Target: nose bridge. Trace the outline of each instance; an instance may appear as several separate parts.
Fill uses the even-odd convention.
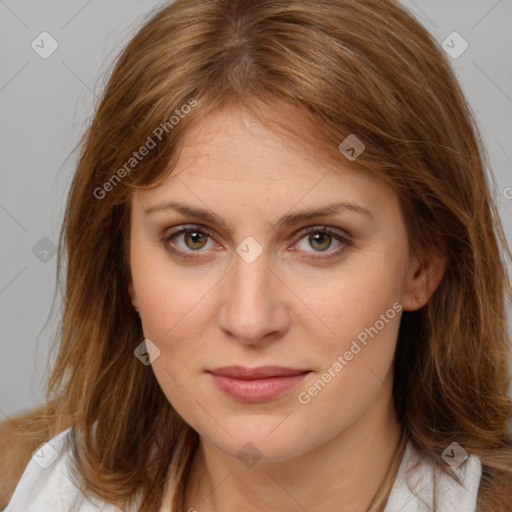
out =
[[[276,280],[270,267],[270,261],[266,252],[262,252],[254,258],[244,258],[244,255],[236,254],[233,269],[226,284],[227,290],[221,316],[222,327],[228,331],[240,341],[248,343],[255,343],[261,340],[267,333],[282,330],[286,324],[285,304],[279,303],[281,295],[276,288]]]
[[[248,261],[237,254],[235,261],[235,266],[232,273],[231,284],[232,305],[239,308],[242,315],[247,314],[252,310],[252,318],[256,315],[260,316],[270,309],[270,303],[269,288],[272,286],[270,282],[270,272],[267,254],[261,254],[253,261]]]
[[[237,299],[249,300],[249,302],[254,301],[255,304],[261,301],[266,302],[265,292],[267,291],[269,284],[269,276],[270,272],[267,254],[262,254],[253,261],[246,261],[243,257],[237,256],[233,273],[234,289],[239,290],[242,296]]]

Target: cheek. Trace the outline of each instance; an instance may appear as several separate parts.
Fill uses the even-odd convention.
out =
[[[171,277],[164,272],[151,274],[140,272],[137,292],[139,300],[140,312],[144,336],[156,344],[160,352],[151,366],[158,383],[168,400],[185,420],[195,424],[194,402],[186,390],[194,388],[202,368],[199,360],[205,351],[202,345],[204,325],[208,306],[208,291],[211,287],[206,283],[187,278],[185,273],[173,272]],[[194,397],[202,403],[207,403],[202,395],[200,390],[194,390]]]
[[[192,273],[190,269],[181,268],[171,261],[164,249],[144,241],[140,233],[136,233],[137,237],[132,238],[133,244],[131,248],[131,272],[145,336],[157,342],[165,342],[167,337],[171,335],[176,326],[185,321],[208,291],[209,285],[208,280],[192,277],[199,272]]]
[[[396,300],[393,304],[390,300],[382,300],[358,305],[355,301],[345,303],[337,316],[333,315],[330,321],[335,334],[329,337],[324,337],[320,345],[316,345],[322,355],[318,373],[333,391],[337,388],[342,391],[349,402],[361,400],[366,392],[371,394],[384,381],[393,361],[402,310],[401,306]]]
[[[305,279],[297,282],[297,290],[301,290],[301,299],[307,304],[312,304],[312,309],[324,326],[323,331],[326,335],[321,337],[335,349],[341,349],[362,333],[363,340],[364,333],[375,325],[380,333],[388,335],[396,334],[401,308],[400,303],[404,263],[391,258],[379,257],[345,269],[323,281],[316,281]]]
[[[400,297],[397,276],[392,271],[384,274],[380,272],[353,275],[329,287],[329,293],[322,293],[322,320],[335,332],[314,339],[318,365],[312,378],[297,390],[296,400],[300,411],[316,419],[314,424],[305,421],[303,425],[305,436],[326,438],[349,426],[352,421],[362,415],[379,391],[392,389],[391,372],[400,322],[402,307],[396,298]],[[324,425],[322,431],[317,428],[318,424]]]
[[[200,329],[200,323],[194,320],[200,315],[204,308],[208,287],[185,278],[176,276],[171,279],[165,276],[155,279],[153,275],[140,283],[138,295],[144,332],[147,337],[152,338],[159,344],[171,347],[174,340],[185,338],[191,342],[196,338],[196,334]]]
[[[404,261],[395,258],[376,258],[369,264],[367,260],[359,269],[354,266],[338,275],[336,279],[327,281],[321,287],[321,293],[315,293],[311,287],[308,300],[316,306],[322,320],[333,332],[315,338],[315,352],[318,356],[317,375],[298,391],[303,392],[298,403],[312,405],[319,420],[332,424],[346,421],[350,416],[360,414],[383,384],[392,388],[392,381],[387,379],[393,362],[402,309],[400,302]]]

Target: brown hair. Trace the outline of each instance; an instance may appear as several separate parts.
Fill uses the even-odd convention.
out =
[[[444,278],[429,302],[419,311],[403,313],[395,357],[394,399],[398,417],[414,446],[449,474],[441,454],[453,440],[481,458],[483,469],[477,508],[483,512],[504,512],[512,507],[512,443],[507,429],[512,403],[507,395],[510,348],[506,330],[505,297],[511,293],[501,248],[510,256],[486,176],[487,160],[474,119],[445,55],[427,30],[396,1],[386,0],[178,0],[155,13],[138,32],[117,61],[96,114],[83,139],[79,161],[69,195],[60,245],[59,270],[67,264],[63,315],[58,356],[49,382],[46,430],[36,443],[60,431],[64,419],[72,427],[76,474],[84,479],[88,491],[122,507],[140,499],[139,511],[148,512],[159,508],[169,475],[173,484],[173,510],[182,510],[185,484],[198,435],[179,417],[165,397],[149,367],[143,366],[133,353],[143,338],[140,322],[133,309],[127,289],[130,274],[128,252],[131,197],[135,189],[153,186],[169,175],[179,155],[179,143],[185,130],[214,110],[230,105],[252,110],[263,121],[292,132],[318,146],[338,166],[347,162],[337,145],[353,133],[367,146],[354,164],[386,180],[399,196],[412,248],[428,247],[442,252],[448,263]],[[382,511],[393,482],[390,478],[380,488],[369,510]],[[305,123],[299,127],[289,125],[276,112],[299,112]],[[150,137],[155,144],[143,159],[129,160]]]

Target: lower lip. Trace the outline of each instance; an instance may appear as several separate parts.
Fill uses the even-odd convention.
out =
[[[225,393],[235,399],[245,402],[251,402],[251,403],[268,401],[283,394],[297,385],[310,373],[306,372],[295,376],[275,377],[249,380],[239,379],[211,374],[216,385]]]

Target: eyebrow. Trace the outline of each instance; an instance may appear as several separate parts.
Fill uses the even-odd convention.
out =
[[[285,215],[276,223],[276,227],[284,227],[294,225],[300,222],[311,220],[346,211],[357,213],[373,219],[375,215],[371,211],[357,204],[345,201],[332,203],[317,208],[299,211],[294,213],[289,213]],[[161,211],[174,210],[183,214],[191,216],[206,222],[215,223],[229,230],[229,228],[226,222],[220,217],[210,211],[173,201],[166,202],[157,204],[145,210],[145,214],[150,214],[157,211]]]

